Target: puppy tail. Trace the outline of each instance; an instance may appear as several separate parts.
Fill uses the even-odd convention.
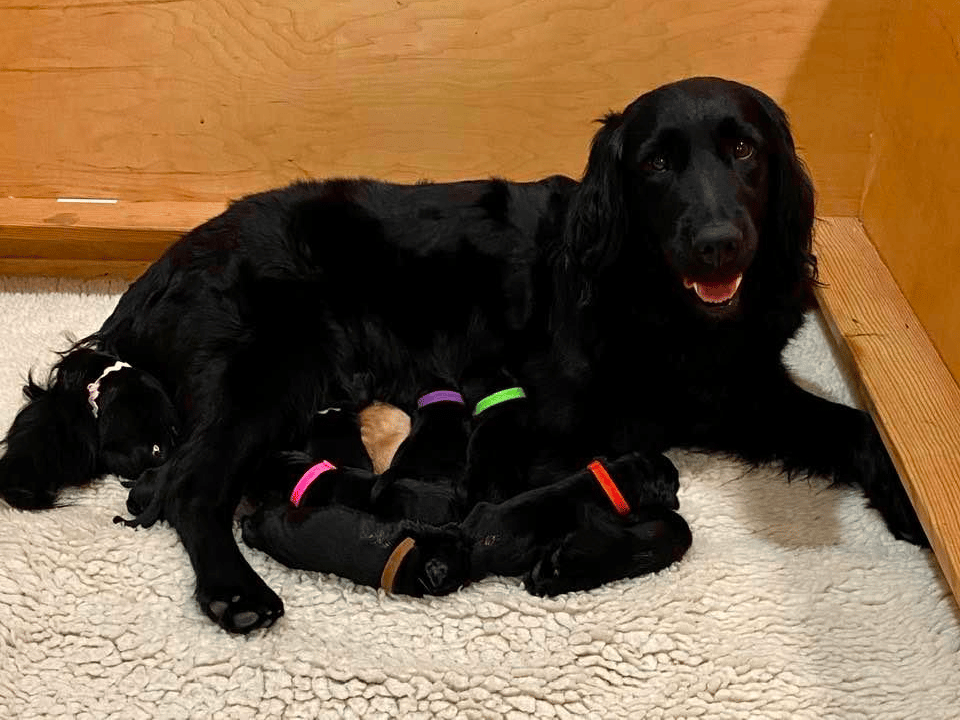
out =
[[[31,375],[23,389],[27,404],[19,411],[3,443],[7,450],[0,460],[0,496],[12,506],[25,509],[38,509],[54,507],[61,488],[84,485],[96,477],[97,431],[95,421],[81,389],[65,387],[58,378],[45,387],[35,382]]]

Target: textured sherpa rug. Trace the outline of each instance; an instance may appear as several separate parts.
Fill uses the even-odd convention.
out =
[[[721,457],[679,451],[672,455],[681,470],[681,509],[695,533],[693,547],[680,563],[658,574],[554,599],[529,597],[515,579],[490,578],[445,598],[419,600],[388,596],[334,577],[290,570],[255,551],[243,549],[253,565],[285,599],[287,615],[271,629],[240,638],[221,632],[200,613],[192,598],[193,574],[171,527],[134,531],[110,522],[124,508],[125,492],[113,478],[68,494],[69,507],[38,513],[18,512],[0,502],[0,718],[314,718],[318,717],[487,718],[921,718],[925,720],[960,717],[960,615],[931,554],[894,540],[857,492],[816,481],[785,482],[773,468],[752,469]],[[0,419],[4,432],[21,402],[19,387],[29,367],[45,372],[68,332],[80,337],[102,323],[122,288],[10,279],[0,283]],[[812,316],[788,352],[789,364],[808,387],[836,400],[855,401],[818,318]]]

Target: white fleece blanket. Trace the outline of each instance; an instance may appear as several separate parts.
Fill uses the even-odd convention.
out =
[[[843,718],[960,718],[960,615],[931,554],[893,539],[856,491],[803,480],[789,484],[771,468],[753,470],[723,457],[673,452],[681,473],[681,510],[693,529],[694,544],[683,561],[660,573],[554,599],[530,597],[515,579],[489,578],[448,597],[418,600],[392,596],[330,576],[289,570],[257,552],[243,549],[253,565],[285,600],[287,614],[271,629],[240,638],[220,631],[201,614],[192,598],[194,575],[170,526],[134,531],[110,522],[124,508],[125,492],[113,478],[68,494],[69,507],[37,513],[15,511],[0,501],[0,718],[333,718]],[[98,292],[75,283],[11,279],[0,283],[0,423],[4,432],[21,403],[19,388],[29,367],[45,372],[68,332],[80,337],[100,324],[117,301],[118,285]],[[844,379],[820,322],[812,317],[788,352],[789,364],[807,385],[834,399],[852,402],[851,384]]]

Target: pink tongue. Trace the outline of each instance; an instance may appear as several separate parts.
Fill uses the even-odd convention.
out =
[[[727,282],[700,282],[696,283],[695,288],[698,295],[702,300],[712,303],[718,303],[727,301],[735,294],[739,284],[737,278]]]

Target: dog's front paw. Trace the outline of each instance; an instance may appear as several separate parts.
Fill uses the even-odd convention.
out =
[[[923,547],[929,547],[929,541],[903,485],[878,433],[870,425],[860,456],[856,461],[862,476],[860,481],[871,505],[881,513],[889,530],[896,538]]]
[[[284,614],[284,607],[281,599],[254,573],[255,582],[222,584],[198,588],[197,599],[203,612],[221,627],[231,633],[246,634],[256,629],[269,627]]]

